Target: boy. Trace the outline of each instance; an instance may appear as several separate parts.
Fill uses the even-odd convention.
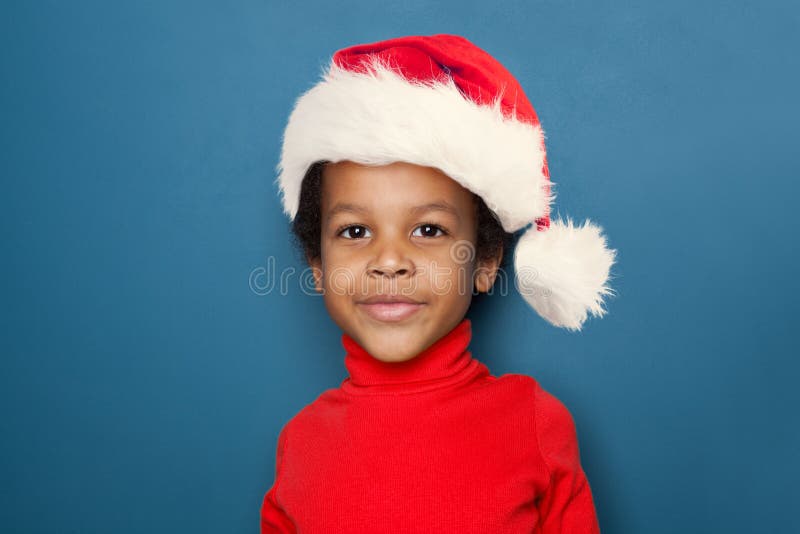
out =
[[[263,498],[261,532],[483,532],[598,533],[599,529],[590,487],[580,464],[576,431],[569,410],[529,376],[512,374],[496,377],[468,351],[473,325],[465,316],[474,294],[490,291],[517,231],[535,223],[517,242],[514,257],[517,286],[526,301],[551,324],[579,331],[588,314],[603,316],[602,297],[613,293],[607,284],[616,251],[608,248],[599,228],[588,221],[581,227],[549,219],[551,191],[542,131],[535,113],[515,79],[496,60],[461,36],[408,36],[338,50],[323,81],[300,97],[284,134],[279,180],[285,208],[331,317],[341,329],[348,378],[337,388],[326,391],[289,421],[279,434],[274,484]]]

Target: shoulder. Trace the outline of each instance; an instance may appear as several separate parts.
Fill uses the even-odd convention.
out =
[[[535,410],[535,414],[538,420],[543,423],[551,421],[572,422],[572,415],[564,403],[554,395],[548,391],[534,378],[528,375],[520,374],[508,374],[498,377],[498,382],[503,381],[517,390],[527,398]]]
[[[553,394],[548,391],[537,381],[530,376],[525,381],[532,397],[535,441],[542,459],[550,472],[565,470],[571,471],[579,468],[580,458],[576,427],[573,416],[565,404]]]
[[[522,374],[507,374],[498,378],[498,382],[503,381],[518,392],[523,408],[529,416],[532,422],[531,429],[541,454],[544,458],[575,454],[577,447],[577,436],[575,423],[572,414],[565,404],[553,394],[548,391],[533,377]]]
[[[323,391],[313,401],[301,407],[284,425],[280,434],[285,434],[284,439],[288,439],[294,436],[302,436],[310,432],[311,433],[319,432],[321,426],[324,426],[331,421],[331,416],[343,405],[340,401],[341,395],[337,394],[337,390],[334,388]]]
[[[497,377],[496,384],[509,388],[528,399],[531,404],[535,406],[538,411],[544,415],[568,416],[569,413],[565,405],[555,396],[546,390],[536,379],[531,376],[523,374],[509,373]]]
[[[495,394],[499,390],[506,397],[508,401],[512,401],[536,421],[537,431],[543,429],[552,430],[555,426],[559,429],[573,425],[572,415],[564,403],[546,389],[533,377],[524,374],[508,373],[492,379],[491,384],[495,388]]]

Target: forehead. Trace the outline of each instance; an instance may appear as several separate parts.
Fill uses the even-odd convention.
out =
[[[405,208],[442,200],[454,205],[457,209],[469,209],[472,205],[474,194],[438,169],[404,162],[399,162],[378,166],[363,165],[349,161],[343,161],[333,164],[327,164],[323,170],[322,199],[323,209],[339,202],[349,202],[373,208],[390,209],[394,207]]]

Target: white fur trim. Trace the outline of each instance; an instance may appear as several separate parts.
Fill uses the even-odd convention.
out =
[[[290,116],[284,135],[278,179],[285,213],[293,220],[298,210],[301,184],[307,170],[314,162],[348,160],[367,165],[382,165],[400,161],[438,168],[465,187],[481,196],[491,210],[495,212],[506,231],[514,232],[546,214],[555,196],[545,190],[547,178],[543,173],[544,153],[544,134],[541,127],[503,116],[499,96],[491,106],[479,105],[463,96],[451,78],[445,82],[427,83],[411,82],[380,62],[376,55],[369,73],[358,73],[341,68],[331,61],[321,81],[298,99]]]
[[[586,220],[583,226],[574,226],[568,217],[566,222],[551,220],[550,228],[539,232],[534,224],[518,241],[514,255],[514,263],[517,287],[526,302],[535,309],[537,313],[553,325],[573,330],[580,330],[589,313],[601,318],[606,312],[602,307],[604,295],[614,295],[615,291],[607,285],[610,269],[614,262],[617,251],[608,248],[601,228]]]

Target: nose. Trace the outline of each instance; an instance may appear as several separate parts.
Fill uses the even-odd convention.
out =
[[[368,271],[371,275],[377,276],[394,277],[409,275],[413,273],[415,269],[414,263],[404,243],[396,239],[388,238],[377,244],[376,253],[373,261],[369,264]]]

